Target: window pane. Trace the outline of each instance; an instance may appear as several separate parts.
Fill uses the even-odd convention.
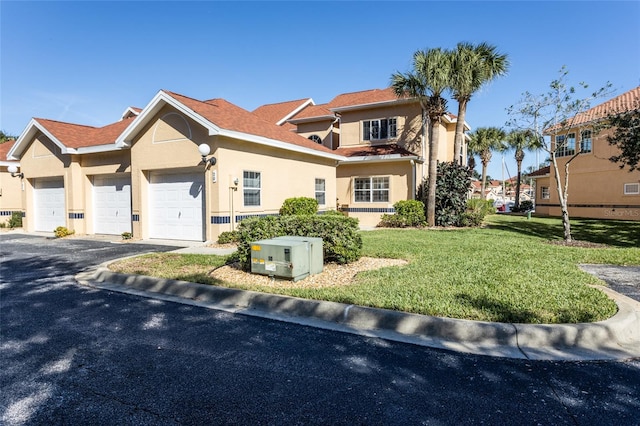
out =
[[[366,140],[370,140],[370,121],[364,121],[363,124],[363,139]]]
[[[367,191],[371,187],[369,178],[356,178],[355,181],[355,189],[358,190],[367,189]]]
[[[325,191],[325,179],[315,179],[315,190],[318,191]]]
[[[388,133],[388,137],[391,138],[395,138],[397,134],[397,129],[396,118],[390,118],[389,121],[388,127],[389,127]]]
[[[581,142],[580,144],[581,152],[585,153],[593,151],[592,150],[592,143],[591,132],[592,131],[588,130],[587,131],[583,131],[581,135]]]
[[[386,177],[374,177],[376,178],[372,178],[373,184],[373,188],[376,189],[388,189],[389,187],[389,179]]]
[[[388,190],[374,190],[373,193],[373,202],[388,202],[389,200],[389,194]]]
[[[380,124],[379,120],[372,120],[371,123],[371,139],[379,139],[380,131],[379,133],[380,128]]]
[[[380,132],[380,139],[387,139],[388,135],[388,121],[387,119],[383,119],[382,121],[381,119]]]

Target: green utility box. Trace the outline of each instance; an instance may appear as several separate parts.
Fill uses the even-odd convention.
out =
[[[302,279],[311,274],[322,272],[322,240],[318,238],[294,237],[279,237],[272,239],[256,241],[251,244],[251,272],[269,276],[291,279],[295,281]]]

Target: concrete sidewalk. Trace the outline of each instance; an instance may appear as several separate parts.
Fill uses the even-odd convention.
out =
[[[93,270],[80,274],[76,278],[80,283],[98,288],[270,319],[436,348],[491,356],[538,360],[620,360],[640,357],[640,303],[605,287],[598,287],[617,303],[619,310],[615,316],[607,320],[595,323],[545,325],[494,323],[434,317],[325,301],[319,301],[170,280],[110,272],[105,264]],[[228,254],[226,249],[215,249],[201,244],[177,249],[179,253]]]

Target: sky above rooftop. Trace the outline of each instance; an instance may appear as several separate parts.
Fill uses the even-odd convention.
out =
[[[42,2],[0,1],[0,127],[6,134],[19,135],[33,116],[101,127],[118,120],[128,106],[144,107],[161,88],[199,99],[223,98],[250,111],[264,104],[310,97],[318,104],[328,102],[338,94],[387,87],[393,72],[410,70],[412,54],[418,49],[437,47],[452,48],[460,41],[492,43],[509,56],[511,66],[508,74],[486,86],[471,99],[466,119],[471,127],[504,126],[508,118],[506,108],[519,100],[523,92],[544,93],[562,66],[568,67],[570,82],[586,82],[596,89],[611,81],[615,96],[640,85],[640,1],[527,1],[319,2],[248,2],[92,1]],[[495,155],[488,172],[493,178],[502,178],[501,155]],[[505,155],[509,175],[516,174],[512,152]],[[536,164],[536,154],[526,154],[524,167]],[[455,113],[458,105],[450,100],[449,109]]]

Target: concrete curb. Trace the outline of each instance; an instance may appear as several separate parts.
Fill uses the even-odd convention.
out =
[[[610,319],[595,323],[544,325],[493,323],[435,317],[333,302],[321,301],[219,287],[181,281],[115,273],[108,270],[106,263],[96,269],[76,275],[77,282],[94,287],[227,311],[345,332],[426,346],[482,355],[537,360],[618,360],[640,357],[640,303],[603,287],[598,287],[612,298],[619,307],[618,313]]]

